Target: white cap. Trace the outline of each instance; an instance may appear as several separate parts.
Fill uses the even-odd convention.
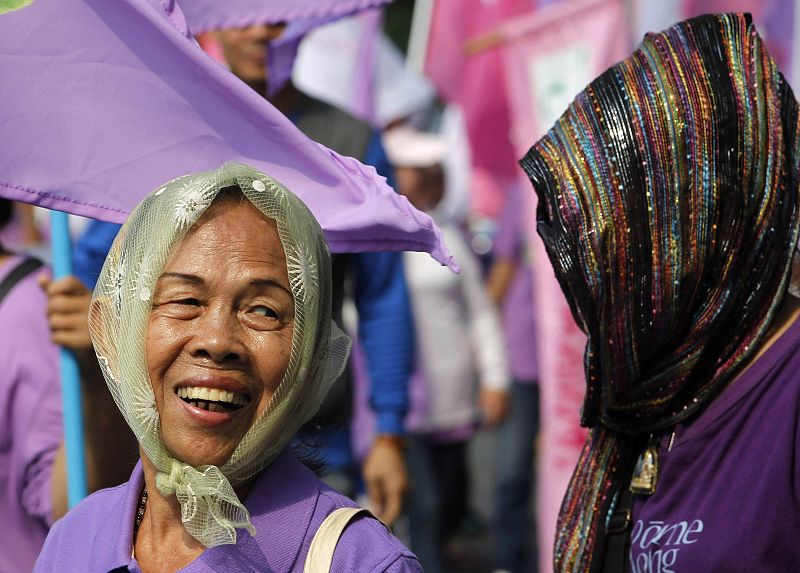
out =
[[[444,163],[448,155],[449,149],[446,138],[441,135],[420,131],[408,126],[398,126],[383,133],[382,142],[390,163],[398,167],[415,167],[424,168]]]

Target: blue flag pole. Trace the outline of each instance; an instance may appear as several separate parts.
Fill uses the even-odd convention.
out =
[[[70,509],[88,494],[88,485],[85,454],[82,406],[82,398],[79,367],[74,353],[66,348],[60,348],[60,365],[63,409],[64,435],[66,452],[68,505]],[[58,279],[72,274],[71,241],[69,233],[67,213],[51,210],[51,241],[53,256],[53,268],[54,278]]]

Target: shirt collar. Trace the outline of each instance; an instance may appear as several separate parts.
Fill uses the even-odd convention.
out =
[[[247,571],[250,566],[254,570],[288,571],[292,569],[302,550],[316,506],[320,485],[313,473],[300,463],[288,447],[258,476],[245,502],[258,535],[254,538],[240,530],[236,546],[224,545],[208,549],[182,571],[186,573],[229,569]],[[134,517],[145,481],[140,461],[136,466],[121,496],[107,509],[109,520],[106,527],[99,529],[95,534],[92,550],[99,570],[110,571],[129,568],[138,571],[132,558]]]
[[[140,460],[135,467],[129,481],[121,490],[121,494],[107,507],[103,510],[107,518],[105,527],[99,527],[95,533],[91,549],[92,559],[97,565],[97,571],[112,571],[120,569],[127,569],[133,562],[132,556],[133,542],[133,528],[135,515],[144,485],[144,478]]]
[[[258,571],[290,571],[301,552],[317,502],[320,486],[314,474],[299,462],[291,450],[287,448],[258,476],[245,503],[257,532],[255,539],[244,531],[239,532],[236,551],[232,551],[234,546],[223,545],[206,550],[186,571],[248,570],[248,566]]]

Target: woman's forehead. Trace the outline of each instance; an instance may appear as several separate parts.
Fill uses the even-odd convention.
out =
[[[284,250],[278,234],[276,222],[264,215],[248,201],[235,202],[231,201],[212,204],[176,247],[165,267],[164,271],[188,272],[196,268],[212,274],[218,271],[236,269],[240,272],[251,272],[263,267],[275,267],[282,275],[286,275],[286,260]]]

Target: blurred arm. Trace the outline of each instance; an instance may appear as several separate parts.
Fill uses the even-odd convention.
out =
[[[508,390],[510,382],[509,366],[504,338],[498,313],[490,300],[485,288],[476,258],[463,239],[459,241],[450,241],[451,249],[458,249],[457,259],[461,267],[461,285],[467,309],[470,336],[478,370],[480,387],[479,401],[486,425],[493,426],[500,422],[506,415],[508,408]]]
[[[376,509],[377,516],[387,523],[393,522],[399,514],[408,484],[403,443],[403,420],[408,409],[408,385],[413,366],[414,352],[412,318],[402,267],[402,256],[398,253],[362,253],[355,257],[356,273],[356,302],[359,318],[359,337],[367,362],[370,380],[370,404],[377,417],[377,436],[364,462],[363,474],[369,496]]]

